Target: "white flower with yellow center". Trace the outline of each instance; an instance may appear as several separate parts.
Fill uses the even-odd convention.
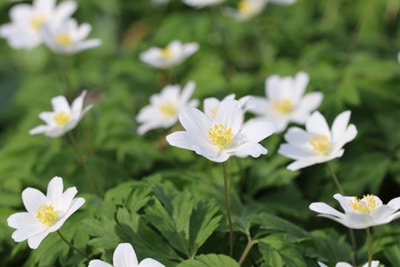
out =
[[[319,92],[315,92],[304,94],[310,77],[304,72],[298,72],[294,78],[290,77],[281,77],[277,75],[273,75],[266,79],[265,86],[266,98],[257,96],[251,97],[247,103],[248,111],[275,123],[278,132],[284,131],[289,123],[292,122],[303,124],[309,116],[311,112],[319,106],[323,98],[323,94]]]
[[[354,266],[350,264],[345,262],[339,262],[334,266],[337,267],[352,267]],[[371,267],[378,267],[380,266],[380,262],[378,261],[372,261],[371,263]],[[321,262],[318,262],[319,266],[322,267],[328,267],[328,266]],[[368,262],[361,266],[363,267],[368,267],[368,263]]]
[[[88,267],[165,267],[164,265],[157,261],[151,258],[147,258],[143,260],[139,263],[135,252],[131,244],[127,243],[120,243],[115,250],[113,256],[113,265],[112,265],[100,260],[90,260]]]
[[[231,100],[235,99],[235,95],[233,94],[231,94],[227,96],[221,101],[218,99],[214,97],[210,97],[203,100],[203,107],[204,113],[211,117],[211,118],[215,118],[218,107],[221,102],[225,100],[231,99]],[[249,98],[250,97],[246,96],[239,99],[237,100],[241,103],[242,107],[243,107]]]
[[[77,7],[76,3],[73,1],[65,1],[56,6],[56,0],[35,0],[32,5],[26,4],[18,4],[11,8],[10,12],[11,22],[0,27],[0,36],[7,39],[10,46],[17,49],[31,49],[39,45],[43,42],[43,28],[46,24],[49,27],[56,27],[61,24],[70,17]]]
[[[275,126],[269,122],[260,120],[244,123],[244,112],[241,104],[238,100],[228,99],[222,101],[219,105],[214,118],[211,117],[197,109],[192,107],[186,107],[179,113],[179,120],[186,131],[178,131],[167,136],[167,140],[170,145],[194,151],[210,160],[217,162],[223,162],[229,159],[230,156],[246,157],[247,156],[258,157],[263,154],[267,154],[267,149],[258,143],[275,132]]]
[[[262,12],[268,1],[269,0],[240,0],[237,5],[237,8],[226,7],[223,9],[223,13],[228,16],[238,20],[238,21],[242,21],[247,20],[257,15]]]
[[[216,5],[225,1],[226,0],[183,0],[183,3],[194,8],[203,8],[209,6]]]
[[[160,94],[152,95],[150,98],[150,104],[140,110],[136,118],[137,122],[141,124],[138,129],[138,134],[142,135],[152,129],[163,128],[167,128],[172,126],[177,123],[180,110],[187,105],[194,106],[198,106],[198,100],[190,100],[191,97],[195,89],[195,83],[191,81],[186,84],[181,93],[179,85],[168,85],[164,87]]]
[[[179,64],[194,53],[199,49],[198,43],[193,42],[189,43],[185,43],[185,44],[178,40],[174,40],[168,44],[165,48],[152,47],[145,51],[140,54],[139,57],[142,62],[153,67],[162,69],[171,67]]]
[[[91,26],[89,24],[85,23],[78,25],[75,19],[69,19],[62,24],[57,27],[48,27],[44,26],[43,35],[44,41],[47,46],[54,52],[66,54],[74,54],[81,51],[99,46],[102,42],[98,39],[86,39],[91,30]]]
[[[83,91],[80,96],[76,98],[73,102],[71,106],[68,103],[68,102],[64,96],[59,96],[52,98],[51,102],[53,107],[54,111],[50,112],[41,112],[38,117],[48,124],[46,125],[41,125],[34,128],[29,131],[30,135],[36,134],[43,133],[47,136],[52,137],[58,137],[71,130],[76,127],[78,123],[86,113],[93,105],[88,105],[83,110],[83,104],[86,91]]]
[[[354,139],[357,134],[357,128],[352,124],[348,125],[350,118],[350,111],[343,112],[336,117],[330,130],[324,117],[316,110],[307,120],[305,125],[306,130],[296,127],[290,127],[284,137],[288,144],[281,144],[278,153],[294,160],[287,168],[294,171],[306,167],[319,163],[325,162],[342,156],[344,152],[343,146]]]
[[[12,238],[17,242],[28,240],[28,244],[30,248],[35,249],[39,246],[43,239],[50,233],[59,230],[66,220],[84,204],[85,200],[82,198],[74,198],[77,193],[76,187],[67,188],[65,192],[63,192],[63,181],[61,177],[55,177],[48,183],[47,196],[35,188],[26,188],[22,193],[22,200],[27,212],[22,212],[16,213],[8,217],[7,222],[9,226],[16,229],[12,234]]]
[[[373,226],[386,224],[400,217],[400,197],[394,198],[385,205],[378,196],[370,195],[366,195],[361,199],[349,196],[343,196],[340,194],[335,194],[334,197],[337,200],[344,211],[344,213],[340,212],[323,202],[317,202],[310,204],[309,208],[313,211],[317,212],[319,216],[328,218],[340,223],[349,228],[356,229],[364,229]]]

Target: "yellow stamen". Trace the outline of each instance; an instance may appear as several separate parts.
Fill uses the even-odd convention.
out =
[[[61,111],[54,116],[54,121],[56,125],[61,126],[62,126],[68,123],[70,120],[71,119],[69,114],[63,111]]]
[[[167,47],[162,49],[161,50],[161,57],[165,59],[169,59],[173,58],[173,54],[171,50]]]
[[[292,111],[293,109],[293,104],[291,100],[287,98],[285,98],[278,100],[274,100],[273,103],[273,109],[277,112],[282,114],[286,114]]]
[[[370,194],[366,195],[365,194],[361,200],[355,196],[354,199],[350,201],[350,205],[353,210],[358,213],[367,214],[369,214],[373,212],[379,206],[375,199],[374,195]]]
[[[36,29],[34,30],[39,30],[42,26],[42,25],[48,21],[47,16],[42,14],[35,14],[30,18],[29,22],[32,28]]]
[[[326,155],[330,150],[331,148],[331,144],[329,138],[325,135],[318,135],[311,137],[311,138],[309,142],[311,144],[313,152],[316,154],[322,155]]]
[[[172,117],[176,116],[177,112],[177,109],[175,104],[171,102],[167,102],[169,103],[161,104],[159,107],[160,110],[162,114],[163,114],[167,117]]]
[[[53,206],[51,205],[42,205],[37,209],[37,213],[36,217],[40,223],[47,225],[51,225],[55,223],[57,221],[58,217],[58,213],[55,211]]]
[[[210,142],[214,145],[221,149],[226,148],[231,146],[233,141],[233,137],[232,128],[226,126],[221,124],[214,124],[214,126],[213,127],[209,129],[208,134]]]
[[[249,11],[250,9],[251,11],[251,4],[246,0],[242,0],[238,3],[238,7],[237,7],[240,12],[245,13]]]
[[[72,39],[70,35],[65,33],[61,34],[57,34],[55,37],[55,41],[59,44],[63,46],[68,46],[72,43]]]

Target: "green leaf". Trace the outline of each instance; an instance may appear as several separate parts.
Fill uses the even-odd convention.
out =
[[[240,265],[233,259],[225,255],[212,254],[209,254],[205,255],[200,255],[196,257],[193,259],[187,260],[177,265],[176,267],[239,267]]]

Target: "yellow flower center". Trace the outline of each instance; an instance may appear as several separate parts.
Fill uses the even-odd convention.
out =
[[[177,112],[177,109],[175,104],[171,102],[167,102],[169,103],[161,104],[159,107],[161,113],[168,117],[172,117],[176,116]]]
[[[331,144],[328,137],[325,135],[318,135],[311,137],[311,138],[309,142],[310,143],[312,147],[312,151],[316,154],[322,155],[326,155],[330,150],[331,148]]]
[[[162,49],[161,50],[161,57],[165,59],[169,59],[173,58],[173,54],[171,50],[167,47]]]
[[[67,113],[63,111],[61,111],[54,116],[54,121],[56,125],[61,126],[65,125],[66,124],[70,121],[70,115]]]
[[[350,205],[353,210],[358,213],[365,214],[369,214],[376,210],[380,205],[377,203],[375,198],[374,195],[370,194],[366,195],[365,194],[361,200],[357,197],[354,197],[354,199],[350,201]]]
[[[233,139],[232,128],[226,126],[221,124],[214,124],[214,126],[208,130],[208,134],[210,142],[214,145],[221,149],[229,147],[232,145]]]
[[[243,13],[249,12],[251,9],[251,4],[246,0],[241,0],[238,4],[238,10]]]
[[[277,112],[282,114],[286,114],[292,111],[293,109],[293,104],[291,100],[287,98],[285,98],[278,100],[274,100],[273,103],[273,109]]]
[[[42,25],[48,21],[47,16],[42,14],[35,14],[30,18],[29,22],[32,28],[36,29],[34,30],[39,30],[42,26]]]
[[[58,213],[55,211],[53,206],[51,205],[42,205],[37,209],[37,213],[36,217],[40,223],[47,225],[51,225],[55,223],[57,221],[58,217]]]
[[[60,33],[62,34],[57,34],[55,37],[55,41],[59,44],[63,46],[69,46],[72,42],[71,36],[69,34],[65,33]]]

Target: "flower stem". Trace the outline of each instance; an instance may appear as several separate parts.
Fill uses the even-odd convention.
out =
[[[60,238],[71,248],[77,252],[85,258],[89,260],[90,260],[90,257],[84,252],[76,247],[62,235],[60,231],[58,231],[60,230],[56,231]]]
[[[251,249],[254,244],[258,243],[258,240],[252,240],[250,237],[248,241],[248,242],[240,258],[238,263],[240,264],[238,265],[242,265],[249,253]]]
[[[340,194],[344,196],[344,191],[337,176],[336,175],[330,162],[328,160],[327,165],[335,184],[338,189],[340,193]],[[353,265],[357,265],[357,256],[356,251],[357,253],[357,247],[354,233],[353,229],[350,229],[349,227],[349,231],[350,241],[351,243],[354,256],[353,261]]]
[[[79,160],[83,167],[86,174],[91,191],[93,193],[97,195],[99,195],[98,194],[94,178],[92,176],[86,161],[81,150],[79,145],[75,139],[74,135],[70,132],[68,132],[68,136],[77,153]]]
[[[371,232],[369,227],[368,227],[364,230],[366,230],[367,239],[368,247],[368,267],[371,267],[372,261],[372,239]]]
[[[227,161],[222,163],[223,168],[224,184],[224,192],[225,198],[226,210],[229,227],[229,255],[232,256],[233,252],[233,227],[231,215],[230,195],[231,193],[231,179],[230,172],[226,169],[228,169],[228,165]]]

